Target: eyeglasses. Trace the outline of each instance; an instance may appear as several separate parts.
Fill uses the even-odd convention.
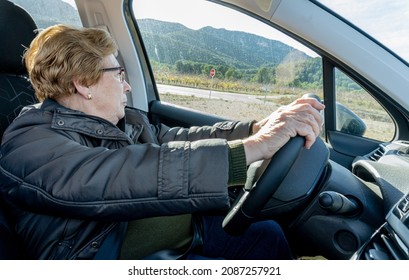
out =
[[[125,80],[125,68],[121,66],[118,67],[107,68],[103,68],[102,71],[104,72],[115,71],[119,71],[119,80],[122,84]]]

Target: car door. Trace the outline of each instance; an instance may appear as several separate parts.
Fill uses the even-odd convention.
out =
[[[331,158],[349,169],[355,157],[372,152],[381,142],[394,140],[397,130],[396,125],[401,126],[404,132],[405,119],[394,106],[390,104],[378,89],[366,81],[365,77],[354,71],[346,64],[336,60],[325,52],[320,51],[320,47],[304,40],[298,41],[296,36],[289,31],[258,16],[242,12],[235,6],[212,3],[222,1],[162,1],[134,0],[131,9],[134,15],[141,45],[141,54],[147,58],[148,84],[152,86],[148,94],[149,110],[152,121],[159,121],[172,126],[180,126],[205,125],[228,119],[241,120],[258,120],[268,115],[280,106],[285,105],[306,94],[317,96],[327,105],[323,115],[325,122],[321,136],[326,142],[331,152]]]

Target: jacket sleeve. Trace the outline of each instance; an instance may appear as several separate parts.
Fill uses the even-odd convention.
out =
[[[173,141],[195,141],[201,139],[205,139],[216,138],[225,139],[229,141],[241,139],[248,137],[251,133],[251,129],[253,122],[226,121],[217,123],[212,126],[194,126],[190,128],[170,128],[164,125],[163,124],[155,127],[154,130],[156,131],[158,140],[162,143]]]
[[[115,148],[91,147],[80,144],[71,137],[70,131],[57,131],[50,129],[48,125],[25,127],[17,126],[4,137],[0,162],[0,190],[9,201],[31,211],[48,214],[62,215],[66,217],[109,221],[128,220],[160,215],[170,215],[225,208],[229,205],[227,192],[228,172],[228,147],[225,139],[218,139],[191,141],[172,141],[161,145],[151,144],[141,144]]]

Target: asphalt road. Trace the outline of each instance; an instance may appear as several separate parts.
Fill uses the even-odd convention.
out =
[[[263,96],[259,96],[242,94],[227,92],[213,91],[207,90],[194,88],[166,85],[161,84],[157,84],[157,86],[159,93],[165,93],[192,96],[203,98],[207,98],[218,99],[239,101],[244,102],[259,103],[263,103]],[[270,96],[266,98],[271,98]]]

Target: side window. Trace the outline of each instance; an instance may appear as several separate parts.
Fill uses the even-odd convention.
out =
[[[338,131],[382,141],[389,141],[393,139],[395,131],[395,126],[393,120],[378,102],[364,89],[340,70],[336,68],[335,71],[337,109],[336,116],[336,127]]]
[[[226,7],[202,0],[134,0],[133,5],[134,13],[153,71],[160,97],[162,101],[231,119],[243,120],[260,119],[269,114],[279,106],[285,104],[307,93],[312,93],[322,97],[322,64],[319,56],[272,27],[255,19]]]
[[[80,18],[74,0],[54,1],[47,1],[25,0],[9,0],[24,8],[33,18],[37,25],[39,29],[43,29],[49,26],[62,23],[71,25],[76,26],[82,26]]]

